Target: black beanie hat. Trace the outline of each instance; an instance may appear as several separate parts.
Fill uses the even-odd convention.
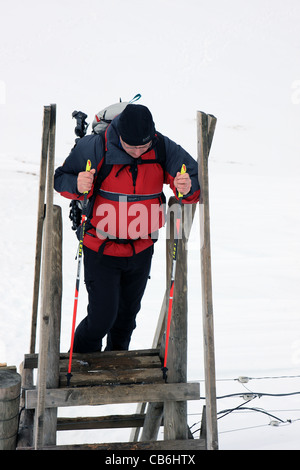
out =
[[[155,133],[155,127],[151,113],[147,107],[142,105],[132,104],[128,104],[124,110],[121,114],[119,118],[118,126],[118,130],[122,140],[129,145],[136,146],[141,146],[146,144],[151,141],[154,137]]]

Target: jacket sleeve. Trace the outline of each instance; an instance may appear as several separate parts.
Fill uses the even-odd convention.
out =
[[[88,135],[79,140],[66,159],[62,166],[57,168],[54,175],[54,186],[55,190],[65,197],[71,199],[83,199],[83,195],[77,191],[77,177],[80,172],[85,171],[87,160],[91,160],[91,169],[96,169],[95,178],[102,163],[104,152],[104,144],[100,135]],[[89,197],[92,193],[93,187],[88,196]]]
[[[200,188],[198,178],[198,165],[195,159],[187,152],[180,146],[168,138],[169,137],[164,136],[166,152],[165,179],[165,183],[169,184],[175,195],[178,199],[177,191],[174,185],[174,179],[177,173],[180,172],[182,165],[185,164],[189,175],[191,179],[192,186],[190,191],[187,195],[183,196],[183,203],[195,203],[199,201],[200,193]]]

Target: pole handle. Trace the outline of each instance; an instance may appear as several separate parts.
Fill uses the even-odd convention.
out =
[[[90,172],[91,168],[91,161],[89,160],[87,160],[86,167],[85,171]],[[88,194],[88,191],[86,191],[83,193],[84,195]]]
[[[182,174],[186,173],[186,166],[184,163],[181,168],[181,169],[180,173]],[[183,197],[183,194],[179,193],[178,192],[178,197],[181,198]]]

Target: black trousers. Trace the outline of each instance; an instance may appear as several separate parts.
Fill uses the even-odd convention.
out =
[[[74,352],[92,352],[102,350],[102,340],[107,334],[107,343],[106,350],[128,350],[132,333],[136,326],[136,316],[140,309],[143,296],[149,276],[153,252],[153,245],[151,247],[132,257],[117,257],[104,255],[100,256],[94,251],[84,247],[84,273],[89,302],[87,309],[87,315],[76,328],[74,340]]]

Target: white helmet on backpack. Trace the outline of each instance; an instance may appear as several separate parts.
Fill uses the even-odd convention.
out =
[[[141,98],[141,94],[137,94],[131,101],[127,102],[122,102],[120,99],[120,102],[110,105],[97,113],[92,123],[92,133],[98,134],[104,132],[113,119],[123,111],[129,103],[133,103]]]

